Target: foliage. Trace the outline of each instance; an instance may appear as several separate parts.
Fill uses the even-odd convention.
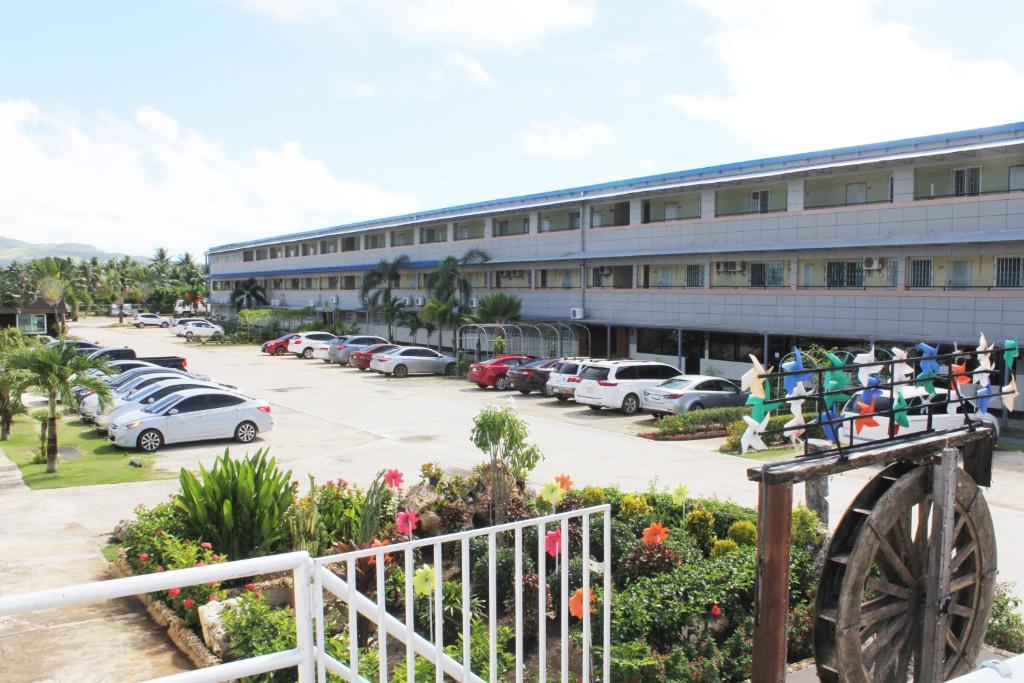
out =
[[[712,546],[710,556],[713,558],[721,557],[737,550],[739,546],[736,541],[729,539],[718,539],[720,540],[715,540]]]
[[[721,449],[724,452],[739,452],[741,447],[740,440],[748,425],[740,419],[728,425],[726,440]],[[814,424],[818,417],[817,413],[804,413],[803,417],[806,423],[805,438],[813,438],[818,439],[823,438],[824,434],[820,425]],[[762,438],[766,445],[770,447],[777,447],[790,444],[789,434],[778,433],[765,434]],[[769,421],[765,430],[772,430],[781,429],[793,416],[788,411],[772,416]]]
[[[444,477],[444,471],[438,462],[429,462],[423,464],[421,467],[421,475],[423,479],[439,481]]]
[[[318,487],[314,497],[320,520],[321,547],[327,548],[340,543],[360,548],[368,546],[380,532],[382,519],[394,517],[397,497],[393,496],[383,481],[382,471],[367,490],[341,480],[327,482],[323,487]]]
[[[1020,609],[1023,600],[1015,594],[1015,584],[1005,582],[997,584],[993,595],[991,616],[985,636],[985,642],[992,646],[1015,653],[1024,653],[1024,621]]]
[[[33,344],[33,339],[15,327],[0,329],[0,441],[8,440],[14,416],[25,413],[25,407],[22,401],[22,395],[29,381],[29,376],[26,371],[9,367],[7,359],[7,355],[17,349],[23,349]]]
[[[799,504],[793,510],[791,528],[791,539],[793,547],[815,548],[821,545],[825,536],[817,515],[803,504]]]
[[[685,517],[685,527],[687,531],[695,540],[705,555],[710,554],[716,539],[715,529],[715,518],[713,514],[700,504]]]
[[[435,512],[438,516],[441,522],[442,534],[455,533],[465,529],[472,517],[472,514],[466,504],[458,500],[445,500],[441,499],[435,507]]]
[[[128,563],[137,571],[141,566],[140,556],[145,553],[157,559],[158,564],[163,564],[160,539],[166,535],[182,538],[186,534],[181,513],[171,500],[148,508],[141,505],[135,508],[136,519],[125,526],[123,533],[123,546]]]
[[[498,604],[506,603],[513,595],[515,570],[515,554],[513,548],[505,547],[496,547],[495,552],[496,595]],[[484,599],[488,598],[489,592],[488,555],[485,549],[474,558],[471,573],[471,586],[474,594]],[[533,573],[536,569],[533,553],[528,552],[525,545],[522,560],[522,567],[523,575]]]
[[[479,299],[473,317],[475,321],[482,323],[508,323],[520,320],[522,313],[522,302],[519,297],[501,292],[494,292],[483,296]],[[496,348],[494,353],[500,353]]]
[[[583,507],[591,507],[603,504],[605,501],[604,489],[596,486],[585,486],[580,493]]]
[[[243,309],[250,309],[259,306],[264,306],[268,304],[268,299],[265,290],[256,278],[251,277],[236,284],[230,298],[231,303],[237,313]]]
[[[509,494],[505,477],[501,475],[501,471],[506,471],[523,481],[543,457],[538,447],[526,443],[529,432],[526,422],[519,417],[511,407],[499,408],[489,405],[475,417],[471,437],[473,444],[490,457],[491,479],[491,522],[501,524],[504,520],[505,504]]]
[[[312,556],[317,556],[322,548],[321,537],[321,527],[319,511],[316,505],[317,486],[313,476],[309,474],[310,490],[308,495],[296,501],[291,508],[288,516],[290,533],[293,550],[304,550]]]
[[[236,608],[225,610],[223,620],[229,653],[236,659],[243,659],[289,649],[296,647],[296,628],[294,612],[290,609],[279,609],[271,607],[263,596],[254,592],[246,592],[239,596],[239,604]],[[297,680],[294,668],[250,678],[253,682],[280,682]]]
[[[506,626],[498,626],[497,631],[497,660],[496,671],[493,679],[490,672],[489,653],[490,643],[488,625],[484,620],[474,620],[471,625],[470,636],[471,669],[485,680],[502,680],[515,666],[514,642],[515,636],[513,629]],[[416,681],[434,681],[436,675],[434,664],[417,654],[414,665]],[[447,655],[461,662],[463,647],[463,634],[460,633],[458,640],[444,648]],[[396,666],[391,680],[400,681],[406,680],[407,674],[406,664],[403,659]]]
[[[156,552],[145,560],[136,557],[139,573],[148,573],[190,568],[224,562],[227,558],[213,552],[208,543],[195,542],[187,539],[183,540],[169,534],[164,534],[158,538]],[[212,600],[225,598],[225,593],[218,582],[194,585],[186,586],[159,593],[163,599],[187,625],[194,626],[199,623],[197,607]]]
[[[635,547],[626,560],[624,575],[627,579],[633,579],[652,576],[659,573],[671,571],[679,566],[682,561],[680,556],[676,551],[664,544],[651,544],[641,543]]]
[[[657,420],[657,430],[659,435],[666,436],[697,434],[705,432],[726,430],[728,426],[738,420],[742,422],[742,416],[750,413],[746,407],[724,407],[697,410],[675,415],[666,415]]]
[[[650,512],[651,508],[646,499],[643,495],[635,494],[627,494],[622,499],[619,505],[619,513],[623,518],[628,519],[639,517]]]
[[[727,532],[727,537],[739,545],[756,545],[757,539],[757,530],[756,526],[752,521],[744,520],[738,520],[731,524]]]
[[[285,547],[289,533],[287,516],[293,500],[293,487],[290,481],[291,473],[278,470],[275,458],[268,458],[266,450],[262,449],[240,461],[232,459],[228,449],[216,460],[210,472],[200,465],[201,482],[189,470],[182,468],[179,477],[181,490],[174,503],[183,513],[186,532],[194,537],[209,539],[217,550],[237,559],[272,553]]]
[[[797,661],[808,658],[814,655],[813,642],[814,616],[814,605],[807,602],[798,602],[789,612],[787,618],[787,656],[790,661]]]

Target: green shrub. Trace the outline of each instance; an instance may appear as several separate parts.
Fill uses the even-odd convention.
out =
[[[710,555],[713,558],[717,558],[726,555],[735,551],[740,547],[733,539],[721,539],[714,541]]]
[[[814,606],[807,602],[799,602],[789,610],[787,621],[787,661],[799,661],[814,656],[813,638],[814,620]]]
[[[170,501],[150,508],[141,505],[135,508],[136,519],[126,526],[123,536],[123,547],[127,561],[136,571],[142,567],[141,555],[146,554],[158,564],[163,564],[161,553],[161,539],[165,534],[180,538],[184,536],[184,530],[181,513]]]
[[[291,609],[282,609],[272,608],[260,594],[250,592],[240,595],[240,603],[237,608],[225,610],[223,622],[229,651],[233,658],[240,659],[263,655],[296,647],[296,627],[294,613]],[[296,681],[295,669],[287,669],[251,678],[250,681],[271,682],[278,683]]]
[[[489,653],[490,643],[488,625],[484,620],[476,620],[470,626],[470,655],[471,669],[485,680],[491,680]],[[505,626],[498,626],[496,636],[497,665],[494,680],[504,680],[505,675],[515,667],[514,632],[512,628]],[[415,670],[414,681],[435,681],[435,670],[433,662],[417,655],[414,664]],[[462,643],[464,635],[460,633],[458,641],[443,648],[449,656],[461,662],[463,649]],[[404,681],[407,677],[406,661],[403,657],[395,667],[391,680]],[[376,676],[365,676],[370,680],[375,680]]]
[[[791,539],[793,547],[816,548],[820,546],[824,538],[824,533],[817,515],[803,504],[799,504],[793,509],[791,527]]]
[[[756,524],[757,520],[757,513],[754,509],[736,504],[730,501],[713,498],[694,499],[690,505],[703,507],[713,515],[715,520],[714,527],[714,532],[717,537],[723,538],[727,536],[729,528],[737,521],[749,521]]]
[[[515,553],[513,548],[505,547],[496,547],[495,553],[496,595],[498,605],[504,604],[512,594],[514,588],[515,564]],[[473,593],[485,601],[489,598],[488,556],[485,544],[482,551],[474,557],[471,572],[471,585]],[[524,544],[524,550],[522,558],[522,568],[523,574],[534,573],[536,568],[534,557],[536,553],[535,549],[527,548]],[[553,560],[549,557],[549,567],[553,565]]]
[[[995,647],[1015,653],[1024,653],[1024,620],[1019,609],[1023,601],[1014,592],[1015,584],[1009,583],[1001,583],[996,586],[993,596],[992,611],[985,637],[985,642]]]
[[[739,545],[756,545],[757,539],[757,530],[754,522],[747,520],[738,520],[730,525],[726,535],[730,539]]]
[[[208,543],[198,543],[188,540],[182,540],[167,534],[158,537],[158,552],[146,561],[140,562],[139,573],[161,572],[165,570],[185,569],[224,562],[225,558],[213,552]],[[161,591],[159,594],[167,605],[189,626],[196,626],[199,622],[197,608],[214,598],[221,599],[225,597],[225,593],[221,588],[219,582],[214,582],[196,585],[182,586],[173,591]]]
[[[643,495],[635,494],[626,494],[622,499],[619,505],[619,514],[627,520],[633,518],[649,513],[651,509],[646,499]]]
[[[460,581],[442,581],[442,596],[443,626],[445,642],[451,642],[462,629],[462,585]],[[436,596],[432,592],[428,595],[414,594],[414,613],[416,621],[422,632],[429,633],[432,624],[436,626],[437,614],[431,614]],[[471,618],[480,617],[484,611],[485,601],[471,596],[469,603]],[[404,595],[393,609],[404,609]],[[510,582],[505,581],[498,581],[497,586],[499,594],[503,584],[507,586]],[[487,594],[485,578],[484,585],[484,595]]]
[[[742,416],[750,413],[746,407],[725,407],[696,410],[676,415],[667,415],[659,419],[657,423],[657,431],[660,436],[671,436],[703,433],[704,432],[725,430],[731,424],[738,420],[742,422]]]
[[[742,435],[747,429],[747,423],[741,418],[729,424],[727,438],[721,449],[724,452],[739,452],[741,445],[740,440]],[[805,436],[820,439],[825,437],[820,425],[813,424],[818,417],[817,413],[804,413],[804,418],[807,425]],[[788,432],[763,435],[762,439],[768,447],[780,447],[790,443]],[[781,429],[793,416],[786,411],[771,417],[766,428],[768,430]]]
[[[611,680],[621,683],[648,683],[652,681],[666,681],[666,675],[664,658],[651,650],[650,645],[644,640],[631,640],[623,643],[613,643],[611,651]]]
[[[588,486],[583,488],[581,495],[582,502],[584,507],[591,507],[603,504],[605,501],[605,491],[600,487],[592,486]]]
[[[626,579],[633,580],[640,577],[649,576],[673,570],[681,564],[681,558],[677,552],[663,544],[649,545],[641,542],[630,554],[626,559],[624,575]]]
[[[703,506],[698,505],[686,516],[685,523],[686,530],[694,539],[705,555],[709,555],[716,539],[715,528],[715,516]]]
[[[202,483],[187,469],[182,469],[179,478],[181,490],[174,503],[183,512],[185,532],[190,536],[209,540],[218,552],[225,553],[233,560],[272,553],[287,547],[289,536],[287,515],[293,499],[293,488],[290,482],[291,472],[280,472],[273,458],[267,458],[265,450],[261,449],[254,454],[239,461],[231,459],[228,449],[217,459],[212,470],[200,467]]]

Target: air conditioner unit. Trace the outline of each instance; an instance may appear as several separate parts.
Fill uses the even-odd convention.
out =
[[[570,308],[569,314],[570,320],[580,320],[584,318],[584,308]]]
[[[599,274],[603,277],[610,277],[613,271],[611,267],[600,267],[599,270]]]
[[[879,257],[867,257],[863,259],[863,267],[865,271],[874,271],[881,270],[884,265],[883,259]]]
[[[420,296],[418,296],[414,298],[414,305],[419,306],[423,306],[424,304],[424,297]]]
[[[270,306],[273,307],[279,307],[280,305],[280,300],[276,299],[271,299],[270,302]]]
[[[731,273],[744,272],[746,265],[746,263],[742,261],[720,261],[716,263],[716,272],[723,273]]]
[[[335,296],[330,296],[328,300],[329,303],[332,304],[336,304],[337,302],[337,297]]]
[[[308,307],[311,308],[315,307],[317,305],[316,304],[315,300],[311,300],[313,299],[309,300],[308,301]]]
[[[401,297],[401,301],[403,305],[408,306],[412,303],[410,297]]]
[[[476,308],[478,304],[478,301],[476,297],[471,297],[468,301],[468,306],[471,308]]]

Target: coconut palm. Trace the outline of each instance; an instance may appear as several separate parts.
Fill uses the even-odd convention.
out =
[[[387,337],[390,341],[394,336],[394,328],[396,323],[405,317],[405,304],[401,299],[393,298],[389,298],[374,306],[374,311],[387,325],[388,330]]]
[[[231,296],[231,302],[237,312],[245,308],[252,308],[256,306],[264,306],[268,304],[266,293],[262,285],[253,277],[239,283],[236,287]]]
[[[368,313],[374,314],[389,315],[395,311],[391,303],[393,299],[392,290],[400,286],[401,272],[409,263],[409,256],[402,255],[391,261],[382,259],[373,270],[369,271],[364,277],[360,290],[360,298],[364,307]],[[394,318],[389,324],[389,339],[392,335]]]
[[[460,311],[460,306],[454,296],[443,300],[433,298],[429,299],[421,312],[421,319],[436,325],[441,330],[448,328],[453,329],[453,349],[456,343],[455,334],[458,327],[465,318]],[[439,336],[439,350],[443,345],[443,332]]]
[[[8,440],[12,423],[14,416],[25,412],[25,408],[21,400],[21,396],[25,389],[28,379],[27,373],[23,370],[8,367],[7,355],[15,350],[26,348],[32,344],[33,340],[16,328],[11,327],[0,330],[0,441]]]
[[[421,319],[419,314],[415,312],[407,312],[403,318],[403,324],[407,329],[412,339],[412,343],[416,345],[418,332],[422,329],[425,329],[424,323]]]
[[[55,473],[57,469],[57,400],[70,407],[76,403],[76,397],[72,390],[76,385],[94,392],[98,397],[102,406],[111,398],[111,387],[98,376],[91,374],[92,369],[108,373],[110,368],[105,360],[92,358],[78,353],[75,344],[61,344],[51,346],[15,349],[5,355],[5,367],[26,372],[26,389],[34,389],[47,396],[48,406],[46,456],[48,473]]]
[[[484,295],[479,300],[473,318],[477,321],[483,323],[506,323],[521,320],[522,301],[518,297],[500,292]]]
[[[444,323],[436,317],[432,320],[441,328],[448,326],[452,329],[453,349],[458,326],[469,313],[468,303],[472,293],[472,286],[469,280],[468,267],[485,263],[490,260],[490,256],[486,251],[479,249],[470,249],[460,257],[448,256],[441,261],[435,271],[427,276],[427,286],[439,307],[437,311],[448,322]]]
[[[118,307],[118,323],[124,323],[124,304],[129,293],[135,291],[141,276],[141,270],[138,263],[126,256],[116,260],[108,261],[105,276],[105,288],[116,300]]]

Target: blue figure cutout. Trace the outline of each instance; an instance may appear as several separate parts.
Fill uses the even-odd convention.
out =
[[[813,378],[813,373],[807,372],[796,374],[783,376],[786,394],[792,393],[797,383],[802,382],[810,382]],[[794,360],[782,364],[782,370],[786,372],[802,371],[804,368],[802,361],[802,352],[798,347],[794,347]]]
[[[916,344],[916,348],[922,352],[922,359],[919,364],[922,375],[926,375],[932,373],[938,374],[940,370],[940,364],[934,359],[938,352],[937,348],[921,342]]]

